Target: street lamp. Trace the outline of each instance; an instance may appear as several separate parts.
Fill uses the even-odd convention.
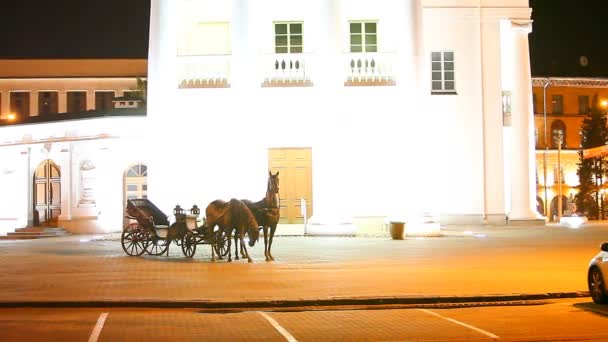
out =
[[[557,165],[558,173],[557,177],[558,179],[558,206],[557,223],[561,222],[562,212],[563,207],[562,198],[562,181],[561,158],[561,148],[563,141],[563,133],[560,129],[556,135],[555,139],[558,147],[558,155],[557,153],[558,161],[558,167]]]
[[[9,113],[7,116],[8,121],[15,121],[16,117],[16,114],[12,113]]]
[[[543,153],[543,163],[544,185],[544,211],[545,217],[550,217],[548,214],[548,210],[547,178],[547,155],[548,151],[547,136],[547,115],[546,96],[546,92],[547,88],[550,84],[550,79],[546,79],[543,88],[543,107],[544,129],[544,143],[545,149]]]

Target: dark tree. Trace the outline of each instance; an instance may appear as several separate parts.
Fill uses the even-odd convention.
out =
[[[602,157],[583,159],[583,150],[596,147],[604,146],[608,141],[608,130],[606,126],[606,111],[600,107],[597,93],[593,98],[592,105],[583,122],[580,133],[581,137],[581,142],[579,152],[579,161],[577,171],[579,179],[578,193],[575,197],[575,201],[577,208],[577,212],[587,216],[591,219],[599,219],[599,189],[598,184],[600,184],[607,169],[606,161]]]

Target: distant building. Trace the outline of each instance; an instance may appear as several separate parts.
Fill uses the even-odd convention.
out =
[[[549,219],[553,219],[557,216],[559,195],[558,177],[561,177],[562,188],[562,215],[570,215],[575,213],[574,196],[578,191],[576,187],[579,183],[577,169],[579,161],[580,131],[583,121],[591,106],[593,98],[597,95],[601,105],[604,101],[608,100],[608,79],[596,78],[553,77],[549,78],[533,78],[533,89],[536,149],[536,165],[537,205],[539,212],[544,214],[546,209]],[[563,136],[561,149],[560,162],[558,167],[558,136]],[[547,84],[546,92],[542,91]],[[603,187],[604,179],[599,186]]]
[[[145,79],[147,72],[147,60],[0,60],[0,190],[0,231],[37,224],[60,225],[72,231],[102,231],[103,216],[115,201],[119,213],[123,197],[145,195],[145,178],[137,178],[145,174],[145,166],[140,162],[146,158],[136,152],[140,143],[129,143],[133,139],[140,140],[147,109],[139,106],[141,100],[130,95],[137,90],[138,79]],[[125,105],[114,105],[117,98],[125,100]],[[137,172],[130,174],[132,168],[137,168]],[[123,151],[134,151],[130,155]]]

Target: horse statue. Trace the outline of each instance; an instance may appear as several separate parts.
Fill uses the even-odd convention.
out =
[[[265,249],[264,253],[267,261],[275,261],[271,253],[271,248],[276,228],[280,218],[279,181],[279,172],[278,170],[274,176],[270,170],[267,183],[267,188],[265,197],[262,200],[255,202],[245,199],[241,201],[250,209],[258,223],[263,228]],[[268,236],[268,231],[270,228],[270,236]]]
[[[259,225],[252,213],[243,202],[237,199],[232,199],[228,202],[219,199],[212,202],[207,206],[206,211],[205,229],[212,234],[215,225],[219,226],[219,236],[225,233],[228,240],[228,262],[232,262],[231,251],[232,230],[235,230],[235,242],[238,236],[241,243],[241,251],[245,251],[243,257],[247,258],[248,262],[252,262],[244,243],[244,238],[245,232],[248,236],[249,242],[249,246],[253,247],[259,238]],[[212,247],[212,260],[215,261],[215,251]],[[235,257],[238,261],[238,254],[236,251],[237,246],[235,243]],[[221,259],[221,255],[217,256]]]

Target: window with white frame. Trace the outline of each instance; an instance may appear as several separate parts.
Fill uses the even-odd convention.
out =
[[[435,51],[431,53],[432,57],[432,93],[455,93],[455,76],[454,53],[453,51]]]
[[[179,36],[178,43],[178,56],[201,55],[225,55],[231,53],[230,26],[229,22],[199,22],[187,25],[186,32]]]
[[[274,24],[275,32],[275,53],[303,53],[303,23],[299,22],[278,22]]]
[[[350,52],[354,53],[367,52],[377,52],[377,22],[356,21],[358,22],[350,22]]]

